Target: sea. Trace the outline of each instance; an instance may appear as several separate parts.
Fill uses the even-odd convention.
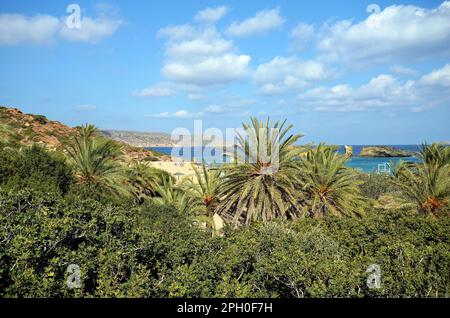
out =
[[[374,146],[377,145],[352,145],[354,156],[347,161],[347,166],[360,171],[367,173],[377,172],[382,173],[389,173],[391,170],[391,163],[397,163],[401,160],[408,162],[420,162],[419,158],[415,156],[407,157],[373,158],[357,157],[363,147]],[[204,162],[210,165],[220,165],[223,155],[221,148],[206,147],[202,148],[198,147],[191,147],[191,152],[190,156],[183,153],[184,148],[160,147],[149,147],[148,149],[153,150],[168,155],[172,155],[172,150],[178,158],[194,158],[198,162]],[[389,147],[405,150],[416,154],[419,151],[420,145],[389,145]],[[345,153],[345,148],[343,145],[339,147],[338,151],[343,154]],[[218,161],[217,158],[221,158]]]

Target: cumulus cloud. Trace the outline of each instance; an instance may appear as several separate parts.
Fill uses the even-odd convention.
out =
[[[11,46],[28,44],[35,45],[48,45],[53,43],[59,39],[75,42],[79,42],[96,43],[114,34],[123,22],[121,19],[109,17],[102,13],[97,18],[87,17],[82,17],[80,27],[69,29],[66,24],[66,17],[59,18],[49,15],[38,14],[33,16],[28,16],[21,14],[2,13],[0,16],[0,46]]]
[[[315,29],[313,25],[308,24],[301,22],[300,21],[291,31],[290,36],[293,40],[292,45],[293,48],[300,51],[308,48],[309,45],[312,44],[315,37]]]
[[[412,89],[413,83],[409,82],[405,84],[400,83],[393,76],[384,74],[372,79],[369,83],[356,88],[349,85],[338,85],[331,87],[320,87],[310,90],[305,93],[299,95],[298,99],[302,102],[302,106],[314,111],[361,111],[392,107],[398,107],[402,105],[410,105],[416,98],[413,93]]]
[[[343,20],[330,25],[323,26],[317,35],[317,49],[330,61],[348,62],[358,64],[384,62],[407,57],[411,59],[422,59],[430,56],[450,54],[450,1],[445,1],[439,7],[432,9],[426,9],[411,5],[396,5],[390,6],[378,13],[374,13],[365,20],[358,22],[354,22],[350,20]]]
[[[160,118],[166,118],[170,117],[170,113],[168,112],[162,112],[160,113],[147,115],[147,117]]]
[[[396,64],[391,67],[391,71],[398,75],[411,76],[416,75],[417,72],[414,69],[410,68],[400,65]]]
[[[188,24],[183,24],[185,25],[170,25],[159,30],[157,34],[158,37],[166,37],[174,40],[192,36],[195,32],[195,28],[192,26]]]
[[[221,19],[223,17],[228,13],[228,8],[225,6],[221,6],[219,7],[211,8],[207,8],[198,12],[195,17],[194,20],[200,22],[214,23]]]
[[[271,30],[279,28],[284,24],[285,20],[280,13],[280,8],[275,9],[259,11],[254,17],[249,18],[241,22],[234,22],[227,28],[226,33],[231,36],[239,37],[243,37],[255,35],[264,33]]]
[[[212,26],[201,26],[193,27],[189,25],[182,25],[180,26],[170,26],[162,29],[158,32],[158,36],[166,38],[165,49],[165,54],[166,58],[163,64],[162,73],[168,80],[180,83],[200,86],[204,86],[228,83],[240,79],[248,74],[248,66],[250,62],[250,56],[238,53],[237,47],[234,45],[233,41],[224,39],[220,33]]]
[[[188,111],[184,110],[178,110],[180,111],[176,111],[174,114],[175,117],[184,118],[190,117],[191,114]]]
[[[66,24],[64,24],[59,34],[61,38],[68,41],[75,42],[97,43],[106,38],[112,36],[123,23],[123,21],[119,19],[115,19],[105,18],[94,19],[89,17],[85,17],[81,19],[80,28],[68,28]]]
[[[133,92],[134,97],[165,97],[175,95],[177,92],[175,88],[169,83],[159,83],[152,86]]]
[[[449,77],[450,73],[450,65],[447,65],[442,68],[427,74],[417,81],[413,80],[401,81],[391,75],[383,74],[372,79],[367,84],[355,87],[346,84],[329,87],[318,87],[305,92],[298,95],[298,100],[302,106],[303,110],[324,111],[362,111],[381,110],[404,109],[415,112],[420,111],[434,107],[443,106],[447,103],[450,98],[450,91],[443,91],[441,85],[450,85]]]
[[[61,23],[60,23],[59,19],[49,15],[43,15],[27,16],[20,14],[12,14],[4,13],[0,15],[0,45],[5,46],[11,46],[23,44],[43,45],[47,45],[53,42],[55,35],[60,28]]]
[[[303,88],[312,82],[315,82],[323,80],[331,76],[322,63],[315,61],[305,61],[293,56],[289,57],[277,57],[270,61],[270,62],[259,65],[253,75],[254,80],[264,94],[271,94],[284,93],[293,90]]]
[[[422,77],[420,81],[423,84],[429,86],[445,86],[450,87],[450,64],[446,64],[443,68],[435,70],[434,70],[430,73]]]
[[[219,35],[214,29],[208,29],[203,32],[196,37],[194,37],[177,42],[169,42],[166,46],[166,55],[170,57],[179,57],[181,58],[187,56],[208,56],[224,54],[233,50],[234,46],[233,42],[222,38]]]
[[[210,113],[216,114],[221,113],[225,112],[224,111],[224,110],[221,106],[215,105],[211,105],[205,108],[205,112]]]
[[[185,109],[181,109],[173,112],[164,112],[153,114],[147,115],[147,117],[158,118],[171,118],[186,119],[199,118],[219,116],[245,116],[249,115],[249,111],[243,109],[236,105],[229,105],[223,106],[216,104],[211,104],[206,107],[200,111],[192,112]]]
[[[365,111],[401,109],[416,112],[443,105],[450,100],[450,66],[445,66],[420,77],[418,70],[434,56],[445,56],[450,53],[450,0],[434,8],[426,9],[410,5],[396,5],[388,7],[378,13],[374,13],[362,21],[346,20],[314,25],[301,22],[289,31],[291,55],[276,57],[260,64],[253,70],[250,66],[251,56],[240,52],[233,37],[241,37],[265,33],[282,26],[284,21],[279,9],[265,10],[246,20],[232,23],[223,33],[213,25],[229,11],[211,8],[200,11],[194,18],[197,23],[170,25],[159,30],[158,37],[164,39],[164,58],[160,72],[170,87],[151,87],[138,92],[143,96],[168,96],[181,90],[189,101],[197,101],[196,106],[204,105],[200,112],[188,112],[188,108],[173,112],[165,112],[154,115],[163,118],[190,118],[204,116],[233,115],[242,113],[243,106],[233,108],[230,100],[215,98],[213,94],[205,95],[210,86],[226,84],[250,78],[260,93],[267,95],[278,95],[290,105],[302,105],[302,110],[323,111]],[[363,85],[355,85],[350,77],[338,85],[333,84],[336,79],[359,66],[381,66],[388,74],[372,73],[373,78]],[[307,59],[300,58],[292,49],[299,50],[312,49],[312,56]],[[259,96],[257,102],[265,108],[269,104],[263,104],[272,97]]]
[[[228,106],[222,106],[214,104],[208,106],[201,112],[204,116],[208,116],[210,117],[219,115],[222,117],[227,116],[240,117],[249,115],[250,113],[249,111],[241,108],[240,106],[231,104],[225,104]]]
[[[165,76],[170,79],[176,81],[196,84],[199,85],[208,85],[221,84],[238,80],[246,75],[248,65],[250,60],[250,56],[244,55],[225,54],[221,56],[212,56],[203,58],[192,63],[183,61],[177,61],[169,62],[165,64],[162,71]]]
[[[201,117],[202,115],[202,113],[192,113],[186,110],[182,109],[171,113],[173,112],[163,112],[155,114],[147,115],[147,117],[160,118],[179,118],[186,119],[196,117]]]

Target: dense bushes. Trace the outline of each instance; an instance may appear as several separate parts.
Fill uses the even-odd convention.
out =
[[[446,231],[449,225],[448,220],[419,219],[415,214],[395,212],[391,214],[374,215],[362,220],[329,218],[321,221],[315,220],[304,220],[293,223],[265,223],[231,234],[227,239],[223,240],[208,254],[202,254],[191,264],[184,264],[175,269],[173,274],[165,276],[167,281],[160,286],[168,290],[161,295],[181,296],[248,297],[258,296],[267,297],[423,297],[448,296],[450,291],[449,278],[449,269],[450,253],[448,249],[450,238]],[[370,264],[378,264],[381,268],[381,280],[382,284],[380,289],[368,289],[365,281],[369,275],[366,271]]]
[[[191,220],[169,207],[144,206],[139,208],[104,205],[92,200],[68,202],[56,196],[25,190],[15,194],[0,192],[0,296],[55,297],[84,297],[89,296],[112,297],[296,297],[448,297],[450,292],[450,245],[449,218],[433,219],[405,211],[371,214],[362,219],[344,218],[306,219],[294,222],[265,222],[242,230],[230,230],[225,238],[212,238],[208,233],[193,226]],[[70,290],[66,287],[67,267],[70,263],[80,265],[82,288]],[[371,263],[381,266],[381,288],[369,290],[366,285],[367,268]]]
[[[364,197],[372,199],[379,199],[383,195],[392,193],[397,190],[392,182],[391,176],[386,174],[382,174],[372,173],[371,174],[359,173],[358,177],[361,181],[360,188],[362,193]]]
[[[4,296],[45,297],[66,296],[144,296],[148,288],[144,288],[151,277],[148,269],[151,265],[143,255],[152,243],[149,231],[145,231],[145,226],[139,226],[139,215],[136,210],[103,205],[91,200],[69,203],[50,194],[41,194],[25,190],[13,195],[2,193],[0,204],[0,218],[1,228],[0,232],[1,254],[0,293]],[[66,285],[66,269],[71,264],[76,264],[81,267],[83,285],[81,289],[69,290]]]
[[[1,147],[0,152],[0,184],[4,188],[16,190],[22,189],[27,187],[44,191],[50,191],[62,194],[68,192],[73,180],[73,175],[71,170],[66,163],[64,158],[61,154],[54,152],[50,152],[43,148],[38,146],[26,147],[19,149],[14,149],[7,147]]]
[[[45,116],[41,115],[32,115],[35,121],[39,122],[39,123],[44,125],[45,124],[49,121],[48,120]]]

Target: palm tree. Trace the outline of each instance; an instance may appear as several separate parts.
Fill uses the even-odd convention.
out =
[[[450,163],[450,147],[440,144],[435,143],[431,145],[423,144],[420,150],[419,155],[423,163],[434,166],[443,166]]]
[[[410,202],[412,201],[417,207],[420,213],[425,214],[437,215],[441,209],[447,207],[450,201],[450,170],[448,165],[437,167],[433,167],[426,164],[419,164],[414,169],[406,168],[400,169],[393,182],[399,187],[403,201]]]
[[[208,169],[204,163],[200,169],[193,165],[192,166],[195,173],[194,179],[188,178],[181,185],[188,193],[197,207],[198,205],[195,218],[198,222],[205,224],[211,228],[213,236],[222,236],[223,219],[214,213],[220,201],[219,199],[219,195],[222,183],[222,171],[219,169]]]
[[[168,174],[161,170],[151,167],[149,163],[140,161],[136,161],[129,164],[126,170],[126,182],[128,185],[132,194],[139,203],[143,203],[146,198],[150,198],[156,196],[156,190],[157,184],[162,182],[165,174]]]
[[[398,186],[401,195],[400,199],[404,202],[413,202],[421,214],[436,216],[444,209],[449,207],[450,199],[450,175],[449,152],[448,147],[434,144],[430,146],[423,145],[420,154],[422,162],[414,165],[407,165],[403,162],[399,163],[394,170],[394,183]]]
[[[268,117],[265,123],[255,118],[251,118],[251,125],[242,124],[247,136],[238,133],[237,153],[234,164],[225,165],[224,170],[225,175],[219,195],[221,201],[216,210],[221,215],[232,218],[232,222],[236,225],[240,221],[246,225],[259,220],[272,220],[276,218],[295,218],[297,214],[296,206],[300,193],[297,189],[299,182],[297,164],[294,159],[298,156],[298,149],[292,145],[300,139],[300,135],[288,134],[293,125],[286,126],[286,121],[271,123]]]
[[[117,160],[121,153],[120,147],[115,143],[108,139],[102,138],[99,131],[95,126],[88,124],[80,128],[77,135],[73,139],[66,148],[69,159],[74,168],[76,180],[80,186],[110,192],[126,192],[126,187],[123,182],[123,170]]]
[[[197,211],[201,209],[201,205],[188,190],[181,186],[176,185],[174,179],[171,175],[164,175],[161,182],[156,183],[155,189],[155,193],[157,196],[153,198],[153,202],[159,205],[170,205],[175,207],[182,214],[189,214],[187,215],[197,214]]]
[[[188,179],[183,185],[186,189],[190,189],[193,197],[198,199],[204,207],[203,214],[209,217],[212,217],[216,208],[219,203],[219,193],[221,186],[222,182],[221,171],[220,169],[210,170],[207,169],[206,165],[202,165],[201,170],[194,165],[192,165],[195,175],[194,174],[195,179]]]
[[[301,159],[300,167],[303,183],[303,190],[305,195],[305,199],[302,203],[302,215],[312,217],[323,217],[328,215],[343,216],[361,216],[362,210],[365,205],[358,186],[359,184],[354,172],[351,169],[344,167],[348,157],[339,154],[336,148],[320,144],[319,146],[311,150],[307,153],[306,157]]]

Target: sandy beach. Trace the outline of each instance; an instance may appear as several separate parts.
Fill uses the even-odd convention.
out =
[[[177,179],[181,179],[186,176],[193,176],[195,173],[191,162],[186,162],[182,165],[181,162],[177,162],[171,161],[170,162],[164,161],[158,161],[156,162],[151,162],[151,166],[155,168],[163,170],[168,172],[175,176]]]

